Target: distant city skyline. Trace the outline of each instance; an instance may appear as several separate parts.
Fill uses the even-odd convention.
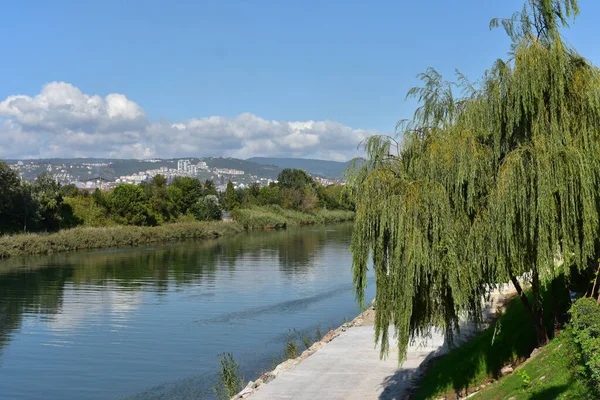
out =
[[[19,161],[11,160],[9,167],[16,171],[23,180],[34,181],[42,174],[49,173],[62,185],[72,184],[82,190],[91,191],[96,189],[110,190],[122,183],[138,185],[152,180],[160,174],[169,182],[179,177],[189,177],[201,180],[212,180],[219,191],[225,190],[227,182],[231,181],[235,188],[246,188],[256,183],[260,187],[276,182],[279,172],[285,168],[280,165],[264,165],[237,159],[226,159],[209,157],[204,159],[193,158],[189,159],[179,158],[160,160],[123,160],[115,159],[105,162],[98,162],[91,159],[55,159],[50,162],[35,159]],[[293,163],[288,167],[303,169],[324,186],[335,184],[344,184],[343,170],[347,167],[347,163],[313,160],[305,164],[292,158],[284,159],[285,163]]]
[[[454,79],[455,68],[476,82],[498,57],[506,58],[510,43],[502,30],[488,31],[489,20],[494,17],[508,17],[522,8],[524,0],[488,1],[477,0],[416,2],[308,1],[296,3],[261,0],[254,2],[121,1],[109,0],[100,3],[65,0],[50,2],[32,0],[4,4],[0,34],[8,38],[6,60],[0,67],[0,158],[104,157],[135,158],[155,158],[225,156],[245,159],[254,156],[311,158],[344,161],[362,153],[356,149],[361,140],[373,134],[392,134],[397,121],[412,116],[416,103],[403,100],[410,87],[420,84],[416,75],[432,65],[448,79]],[[599,35],[595,16],[600,14],[600,1],[580,0],[581,15],[564,34],[566,40],[595,64],[600,63],[600,50],[593,39]]]

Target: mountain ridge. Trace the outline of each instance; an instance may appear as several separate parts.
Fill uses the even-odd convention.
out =
[[[302,169],[311,174],[327,178],[341,178],[344,172],[349,166],[351,161],[342,162],[336,161],[313,159],[279,157],[278,157],[254,157],[246,159],[247,161],[263,165],[272,165],[283,169],[288,168]]]

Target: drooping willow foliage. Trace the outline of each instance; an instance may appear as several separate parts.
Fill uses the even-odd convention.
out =
[[[582,270],[595,255],[599,237],[600,121],[600,71],[561,39],[559,28],[579,12],[576,0],[530,0],[522,12],[507,20],[492,20],[493,27],[502,24],[513,41],[509,60],[495,62],[476,85],[459,75],[457,84],[445,82],[432,68],[421,75],[424,86],[410,91],[421,103],[412,121],[400,123],[401,145],[392,138],[377,136],[367,140],[364,147],[369,157],[354,172],[351,186],[356,196],[357,214],[352,242],[354,281],[358,299],[363,302],[367,270],[371,261],[376,277],[376,340],[381,343],[382,356],[388,353],[388,327],[395,326],[400,362],[404,359],[409,341],[417,335],[441,328],[451,340],[458,327],[459,315],[476,322],[482,321],[482,299],[494,284],[511,281],[518,286],[517,277],[525,274],[532,280],[533,304],[527,304],[541,344],[547,339],[542,319],[540,286],[574,266]]]

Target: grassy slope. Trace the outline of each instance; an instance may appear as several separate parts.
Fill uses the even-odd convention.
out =
[[[536,346],[536,341],[534,329],[520,299],[514,298],[508,305],[505,311],[494,324],[470,341],[451,351],[447,354],[432,361],[413,395],[417,399],[438,398],[446,394],[449,398],[454,398],[456,393],[463,395],[473,392],[481,385],[499,378],[502,366],[521,362],[527,358]],[[563,310],[568,309],[568,296],[565,292],[559,308]],[[544,308],[548,311],[552,309],[550,304],[545,304]],[[552,317],[549,312],[546,316],[547,323]],[[545,296],[546,300],[551,297]]]
[[[501,400],[512,398],[520,400],[525,399],[580,399],[584,400],[592,398],[585,383],[576,374],[573,367],[575,360],[571,357],[577,350],[569,337],[570,333],[565,331],[559,335],[540,351],[538,355],[519,368],[513,373],[490,385],[472,398],[479,400]]]
[[[437,398],[444,394],[452,396],[457,392],[463,394],[471,392],[481,384],[499,376],[500,369],[507,363],[526,358],[535,346],[535,333],[520,300],[516,297],[509,304],[504,314],[490,327],[470,341],[432,362],[413,397],[419,399]]]

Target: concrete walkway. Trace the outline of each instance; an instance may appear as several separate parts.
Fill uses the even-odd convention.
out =
[[[379,348],[374,347],[373,311],[360,315],[361,322],[360,326],[350,327],[336,338],[322,347],[312,355],[290,369],[281,373],[272,381],[261,386],[249,396],[250,400],[268,400],[291,399],[297,400],[360,399],[403,400],[413,380],[417,378],[421,364],[429,357],[444,354],[448,349],[448,345],[441,334],[435,332],[426,340],[421,340],[410,346],[407,352],[407,360],[398,369],[397,356],[393,328],[390,328],[390,348],[389,357],[385,360],[379,359]],[[485,321],[491,321],[493,317],[504,305],[508,297],[514,295],[514,290],[506,284],[501,290],[493,292],[485,308],[484,317]],[[454,345],[459,345],[469,340],[477,332],[472,324],[462,323],[459,337],[455,338]]]
[[[403,399],[404,393],[420,364],[433,352],[443,346],[443,337],[438,334],[427,340],[426,346],[413,346],[409,349],[406,362],[398,370],[397,353],[396,347],[391,347],[388,359],[382,361],[379,357],[379,349],[374,349],[374,326],[359,326],[350,328],[314,354],[262,387],[250,396],[250,400],[267,400],[290,399],[298,400],[331,399]],[[394,340],[391,335],[390,345]]]

